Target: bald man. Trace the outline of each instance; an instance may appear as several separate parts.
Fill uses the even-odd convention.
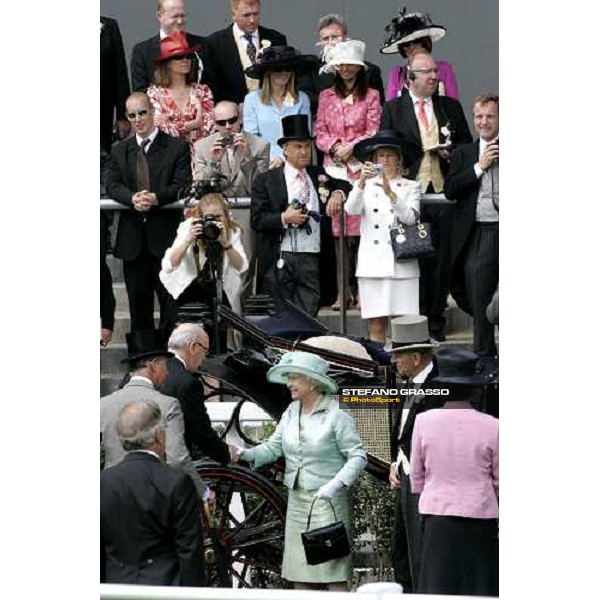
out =
[[[204,402],[204,387],[199,375],[198,369],[205,359],[209,348],[209,337],[201,325],[194,323],[182,323],[175,328],[168,341],[168,350],[175,355],[167,360],[167,375],[160,389],[163,394],[177,398],[181,406],[185,427],[185,443],[195,457],[199,452],[225,465],[231,460],[227,445],[221,440],[213,429]]]

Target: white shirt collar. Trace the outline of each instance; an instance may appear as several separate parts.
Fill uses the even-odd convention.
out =
[[[433,361],[429,363],[429,365],[422,370],[413,377],[412,380],[415,383],[422,384],[433,368]]]
[[[247,38],[245,37],[246,33],[234,22],[233,27],[234,36],[239,40],[242,40],[243,42],[247,42]],[[259,43],[258,28],[251,34],[253,42],[258,51]]]
[[[148,378],[144,376],[139,375],[135,375],[130,378],[130,382],[132,382],[135,380],[140,380],[149,383],[153,388],[154,386],[154,385],[152,381]]]
[[[150,143],[148,147],[152,144],[155,138],[158,133],[158,128],[154,128],[152,132],[149,134],[148,138],[141,138],[136,132],[136,141],[139,147],[140,146],[141,146],[142,141],[145,139],[149,139]]]
[[[175,358],[179,360],[183,365],[186,370],[187,370],[187,366],[185,360],[174,351],[172,350],[169,351],[173,352]]]
[[[497,136],[491,140],[487,141],[480,137],[479,140],[479,156],[481,157],[483,154],[488,144],[494,143],[499,136]]]
[[[161,460],[159,455],[155,452],[151,450],[145,449],[136,449],[138,450],[133,450],[129,452],[135,452],[146,453],[151,455],[155,457],[159,460]]]
[[[413,94],[412,90],[409,89],[409,93],[413,104],[414,105],[421,100],[424,100],[426,105],[428,105],[432,104],[432,97],[420,98]]]
[[[286,161],[285,163],[284,170],[286,178],[287,179],[289,179],[293,180],[297,177],[300,172],[299,170],[294,167]]]

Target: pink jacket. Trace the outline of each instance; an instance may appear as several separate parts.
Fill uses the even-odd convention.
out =
[[[498,517],[499,472],[499,420],[477,411],[462,403],[448,403],[443,409],[433,409],[417,416],[413,431],[410,466],[412,492],[421,494],[419,502],[419,512],[423,514],[466,517],[485,519]]]

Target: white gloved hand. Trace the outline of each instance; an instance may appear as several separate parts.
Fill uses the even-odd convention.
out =
[[[313,498],[318,499],[331,500],[339,490],[343,488],[344,486],[343,482],[336,478],[334,478],[328,482],[320,487],[315,494]]]

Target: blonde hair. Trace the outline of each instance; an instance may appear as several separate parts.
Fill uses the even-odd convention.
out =
[[[266,105],[270,104],[273,95],[270,80],[271,70],[265,71],[265,73],[261,83],[261,89],[262,93],[261,98],[262,103]],[[291,69],[291,75],[286,86],[285,93],[284,95],[291,94],[294,100],[294,103],[297,103],[299,98],[299,94],[296,81],[296,74],[292,67]]]
[[[222,220],[227,236],[228,240],[231,232],[238,230],[242,230],[241,226],[235,221],[231,217],[229,204],[223,195],[215,192],[211,192],[202,196],[196,205],[191,210],[191,218],[201,218],[206,208],[212,205],[218,205],[221,209],[223,213],[223,220]]]

